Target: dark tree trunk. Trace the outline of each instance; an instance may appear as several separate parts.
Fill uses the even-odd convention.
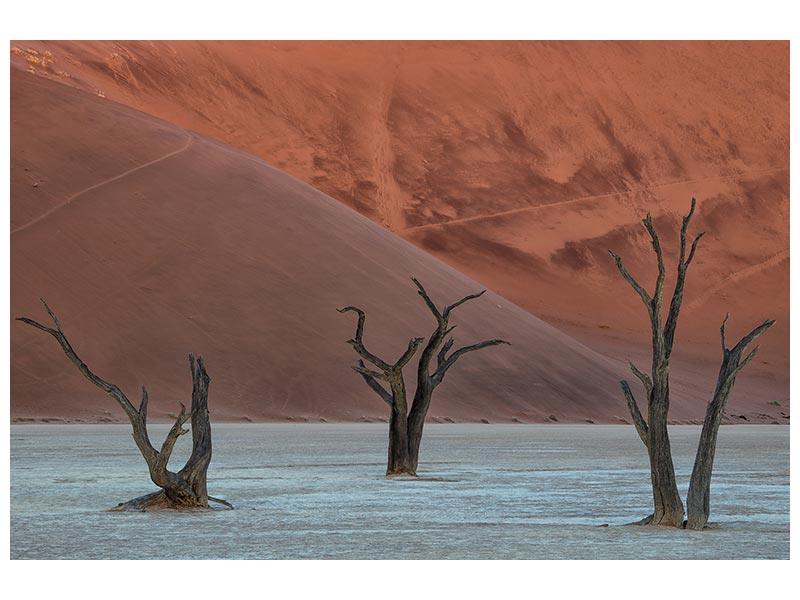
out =
[[[690,211],[683,219],[680,235],[680,256],[678,264],[676,283],[666,320],[662,325],[663,287],[666,273],[659,239],[649,215],[642,221],[651,238],[651,244],[656,255],[658,271],[653,297],[633,278],[624,266],[620,257],[609,250],[620,273],[641,298],[647,310],[652,332],[652,368],[649,376],[642,372],[631,363],[630,367],[635,376],[641,381],[646,393],[648,410],[647,420],[642,416],[627,381],[620,381],[636,430],[648,450],[654,506],[653,514],[642,521],[643,524],[683,527],[684,507],[677,487],[668,430],[670,357],[672,352],[676,328],[684,292],[686,272],[694,257],[697,245],[704,233],[697,234],[686,257],[686,235],[688,226],[694,211],[696,202],[693,197]]]
[[[446,372],[464,354],[490,346],[509,343],[502,340],[489,340],[458,349],[447,356],[454,343],[453,337],[447,338],[452,329],[449,325],[450,312],[467,301],[480,297],[485,291],[467,296],[439,311],[417,279],[412,279],[425,302],[437,320],[437,326],[420,356],[417,371],[417,387],[410,411],[407,404],[405,384],[402,369],[410,360],[425,338],[413,338],[404,354],[395,364],[389,364],[368,351],[363,345],[363,334],[365,315],[361,309],[350,306],[338,310],[342,313],[353,312],[359,314],[355,338],[348,340],[362,360],[353,369],[360,374],[369,387],[379,395],[391,408],[387,475],[416,475],[424,424],[430,405],[433,391],[442,381]],[[437,353],[437,369],[430,374],[430,365],[433,355]],[[378,370],[367,369],[364,360],[373,364]],[[378,380],[386,381],[390,387],[389,392]]]
[[[675,476],[667,425],[666,410],[662,408],[667,402],[657,399],[652,405],[656,410],[649,412],[649,454],[654,504],[654,510],[651,524],[678,527],[683,525],[684,509],[678,489]]]
[[[708,523],[710,484],[719,425],[736,375],[752,358],[758,349],[754,348],[744,360],[739,361],[745,348],[775,322],[766,321],[747,335],[730,351],[725,344],[725,330],[726,316],[721,328],[723,359],[714,395],[707,408],[687,498],[687,521],[683,521],[684,509],[677,489],[667,425],[669,406],[669,363],[685,286],[685,276],[703,233],[696,235],[686,258],[686,232],[697,202],[693,197],[690,211],[683,219],[680,235],[680,253],[676,283],[666,322],[662,328],[661,321],[662,293],[665,272],[661,247],[649,213],[643,222],[650,235],[658,264],[658,275],[655,291],[652,298],[626,270],[619,256],[609,251],[622,275],[640,296],[648,311],[652,329],[653,365],[650,377],[631,363],[630,367],[634,375],[641,381],[648,399],[648,415],[646,421],[642,415],[627,381],[620,382],[637,432],[649,452],[654,503],[654,513],[640,522],[646,524],[702,529]]]
[[[67,356],[88,380],[111,396],[123,409],[131,422],[134,440],[147,464],[153,483],[160,487],[159,491],[120,504],[112,510],[145,510],[161,508],[174,509],[189,509],[208,508],[209,499],[233,509],[229,502],[209,497],[207,493],[206,473],[211,459],[211,432],[207,406],[209,379],[201,356],[195,361],[193,355],[189,355],[193,384],[191,411],[188,415],[182,403],[180,412],[159,451],[153,447],[148,436],[147,423],[148,394],[146,388],[142,387],[142,400],[137,410],[119,387],[104,380],[92,372],[76,353],[67,339],[56,316],[42,299],[45,307],[56,326],[52,329],[26,317],[17,319],[52,335],[58,341]],[[191,418],[193,441],[192,454],[183,469],[176,473],[169,470],[168,465],[173,448],[178,438],[188,432],[183,426]]]
[[[364,380],[367,384],[390,408],[389,441],[386,476],[407,475],[416,476],[416,472],[410,461],[408,447],[407,406],[406,391],[403,373],[403,368],[411,359],[424,339],[416,338],[411,339],[404,354],[394,363],[388,363],[370,352],[364,345],[363,338],[365,319],[365,312],[357,307],[349,306],[337,310],[341,313],[354,312],[358,315],[356,335],[347,342],[353,347],[360,358],[358,365],[352,367]],[[368,369],[364,361],[368,361],[379,370]],[[384,380],[389,386],[389,391],[379,382]]]
[[[742,355],[747,346],[773,325],[775,321],[766,321],[741,339],[733,349],[727,349],[725,339],[725,325],[729,316],[726,315],[721,327],[721,336],[723,357],[714,394],[707,408],[692,474],[687,499],[687,528],[699,530],[707,525],[710,513],[710,486],[719,426],[727,404],[727,400],[735,382],[737,373],[754,357],[759,347],[757,346],[742,360]]]
[[[409,460],[411,468],[416,472],[419,461],[419,455],[421,444],[425,420],[431,402],[433,387],[429,382],[424,382],[421,386],[418,380],[418,386],[407,421],[408,425],[408,444]]]
[[[390,476],[405,475],[416,476],[416,465],[412,464],[409,452],[409,440],[407,422],[405,392],[404,386],[401,382],[391,386],[392,394],[394,400],[390,410],[389,442],[387,468],[386,475]]]

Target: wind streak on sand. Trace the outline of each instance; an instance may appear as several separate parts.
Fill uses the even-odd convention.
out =
[[[50,209],[38,217],[27,223],[11,231],[11,235],[24,230],[34,225],[70,203],[82,195],[88,192],[120,179],[140,170],[160,162],[185,151],[191,146],[193,139],[192,133],[187,132],[187,138],[185,143],[179,148],[155,159],[126,171],[111,178],[102,181],[79,191],[70,196],[62,203]]]

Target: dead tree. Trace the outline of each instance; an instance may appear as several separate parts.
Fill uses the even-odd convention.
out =
[[[385,362],[367,350],[363,343],[363,335],[365,315],[363,310],[350,306],[340,309],[340,313],[355,312],[359,315],[355,338],[348,341],[362,359],[353,369],[358,372],[370,388],[378,394],[391,408],[387,476],[398,475],[416,476],[420,446],[425,418],[429,409],[433,391],[442,381],[446,373],[460,357],[467,353],[489,346],[509,343],[502,340],[489,340],[461,348],[449,353],[455,340],[447,335],[455,328],[449,326],[449,319],[453,310],[465,302],[480,297],[485,291],[467,296],[452,304],[446,306],[440,311],[432,301],[423,287],[416,279],[412,279],[417,287],[419,293],[437,320],[437,326],[420,356],[417,372],[417,386],[412,404],[409,412],[402,369],[411,359],[425,338],[414,338],[410,340],[406,352],[393,364]],[[430,367],[433,355],[437,354],[437,367],[431,374]],[[374,365],[378,370],[368,369],[365,360]],[[389,383],[388,391],[378,380]]]
[[[147,464],[152,482],[161,490],[120,504],[112,510],[117,510],[188,509],[208,508],[211,501],[233,508],[228,502],[208,496],[206,477],[212,454],[211,431],[207,402],[210,379],[205,369],[202,357],[189,354],[189,363],[193,384],[191,409],[189,414],[182,403],[180,412],[159,451],[153,447],[148,436],[147,425],[148,391],[142,386],[142,399],[137,410],[120,388],[93,373],[77,354],[66,337],[56,316],[46,303],[41,300],[55,325],[55,329],[25,317],[16,319],[50,334],[56,339],[67,356],[87,379],[114,399],[124,410],[132,426],[132,436]],[[173,448],[179,437],[190,431],[182,426],[190,419],[193,444],[191,455],[182,469],[177,472],[169,471],[168,464]]]
[[[499,339],[492,339],[460,348],[448,354],[454,344],[454,337],[447,337],[455,327],[448,324],[452,311],[466,302],[481,297],[486,290],[465,296],[452,304],[444,306],[441,311],[431,299],[422,284],[417,279],[412,278],[422,299],[437,321],[436,329],[432,333],[419,358],[417,373],[417,385],[413,402],[408,418],[409,452],[412,469],[416,472],[424,424],[431,402],[433,392],[442,382],[446,373],[460,357],[468,353],[488,347],[501,344],[510,344],[506,341]],[[436,369],[431,373],[431,363],[435,353],[437,356]]]
[[[361,358],[353,369],[360,374],[369,387],[379,395],[390,407],[390,422],[388,460],[386,475],[415,475],[415,470],[411,467],[408,443],[406,389],[402,370],[414,355],[424,338],[412,338],[408,343],[407,349],[397,361],[389,363],[381,359],[366,349],[363,342],[365,312],[358,307],[348,306],[337,310],[341,313],[354,312],[358,314],[358,320],[355,337],[347,341]],[[367,368],[365,360],[377,367],[378,371]],[[389,386],[388,391],[378,380],[387,382]]]
[[[697,201],[692,197],[690,212],[683,218],[680,234],[680,253],[675,287],[670,304],[666,320],[662,325],[663,287],[666,272],[659,238],[652,224],[651,214],[642,221],[650,236],[653,249],[656,255],[658,272],[654,292],[652,296],[637,282],[624,266],[620,257],[609,250],[621,275],[639,295],[647,310],[651,326],[652,338],[652,368],[649,376],[631,363],[630,367],[634,375],[642,382],[647,398],[648,416],[646,421],[643,417],[627,381],[620,381],[637,433],[644,443],[649,455],[654,506],[654,513],[641,522],[646,524],[682,527],[684,518],[684,507],[677,487],[667,426],[669,406],[669,369],[676,328],[684,291],[686,272],[694,257],[699,242],[704,234],[699,232],[693,241],[687,257],[686,253],[687,231]]]
[[[738,373],[757,353],[760,346],[756,346],[742,359],[746,347],[774,324],[775,320],[767,320],[745,336],[731,349],[726,348],[725,327],[728,317],[727,313],[720,328],[723,357],[713,398],[708,404],[689,487],[687,501],[687,518],[686,527],[690,529],[703,529],[707,524],[710,512],[710,486],[718,432],[728,399]]]

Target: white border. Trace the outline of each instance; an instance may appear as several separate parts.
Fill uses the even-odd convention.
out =
[[[674,1],[514,2],[507,0],[444,2],[409,0],[399,2],[328,0],[285,2],[244,2],[240,0],[205,2],[134,1],[130,2],[48,0],[31,3],[7,2],[3,10],[3,26],[11,39],[791,39],[798,29],[789,1],[727,2]],[[616,562],[489,562],[455,561],[401,563],[308,561],[187,563],[159,562],[143,565],[124,562],[59,561],[9,562],[9,510],[7,493],[3,498],[3,558],[7,568],[3,586],[14,598],[69,597],[122,599],[146,596],[191,594],[220,600],[251,596],[274,598],[318,597],[377,598],[502,598],[513,596],[552,598],[592,597],[637,598],[696,597],[710,593],[716,598],[750,598],[800,589],[791,566],[782,561],[746,563],[685,561],[667,564]],[[0,324],[4,339],[2,350],[3,403],[8,417],[9,318]],[[2,482],[9,490],[9,419],[2,423]],[[4,63],[2,100],[8,116],[8,63]],[[2,165],[6,183],[9,179],[9,143],[4,143]],[[4,238],[5,283],[9,281],[9,237]],[[8,236],[8,185],[4,186],[4,235]],[[792,493],[792,531],[797,527],[798,497]],[[792,109],[798,96],[796,77],[792,77]],[[792,297],[796,297],[796,269],[792,263]],[[792,348],[797,349],[797,327],[792,323]],[[792,147],[799,148],[796,127],[792,127]],[[792,352],[791,371],[796,374],[797,354]],[[797,53],[792,42],[791,65],[797,64]],[[791,252],[796,255],[797,235],[792,235]],[[792,232],[797,231],[796,211],[792,211]],[[796,398],[797,382],[792,376],[791,391]],[[8,292],[2,298],[9,317]]]

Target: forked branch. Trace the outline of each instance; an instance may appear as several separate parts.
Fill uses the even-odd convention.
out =
[[[392,366],[367,350],[363,342],[363,336],[365,321],[365,314],[362,309],[352,306],[348,306],[341,309],[337,309],[339,313],[353,312],[357,313],[358,318],[355,336],[347,342],[354,348],[359,356],[377,366],[378,368],[387,373],[391,372]]]
[[[366,368],[364,361],[359,359],[358,365],[351,368],[359,373],[370,388],[378,394],[380,398],[384,400],[389,406],[393,406],[393,400],[392,396],[378,381],[379,378],[385,380],[385,376],[383,374]]]
[[[435,384],[440,384],[446,373],[455,363],[459,358],[468,353],[476,351],[484,348],[503,344],[511,346],[510,342],[500,339],[495,339],[483,341],[478,343],[460,348],[446,357],[447,350],[452,346],[452,339],[451,337],[440,352],[437,358],[438,360],[437,368],[432,378]]]
[[[145,510],[158,507],[167,508],[207,508],[206,472],[211,459],[211,433],[207,405],[208,387],[210,380],[200,356],[196,362],[190,353],[189,358],[193,381],[191,412],[187,413],[184,404],[158,452],[152,445],[147,432],[147,418],[149,395],[146,387],[142,386],[142,397],[137,410],[118,386],[106,381],[91,371],[84,361],[80,358],[68,340],[57,317],[42,299],[44,305],[56,328],[49,327],[27,317],[22,317],[17,320],[46,332],[57,340],[65,354],[88,380],[111,396],[123,409],[131,422],[133,438],[148,466],[151,478],[162,490],[119,505],[115,510]],[[182,426],[191,418],[193,443],[192,454],[184,467],[177,473],[169,471],[168,464],[175,445],[179,437],[190,431]],[[229,502],[219,501],[229,507]]]

